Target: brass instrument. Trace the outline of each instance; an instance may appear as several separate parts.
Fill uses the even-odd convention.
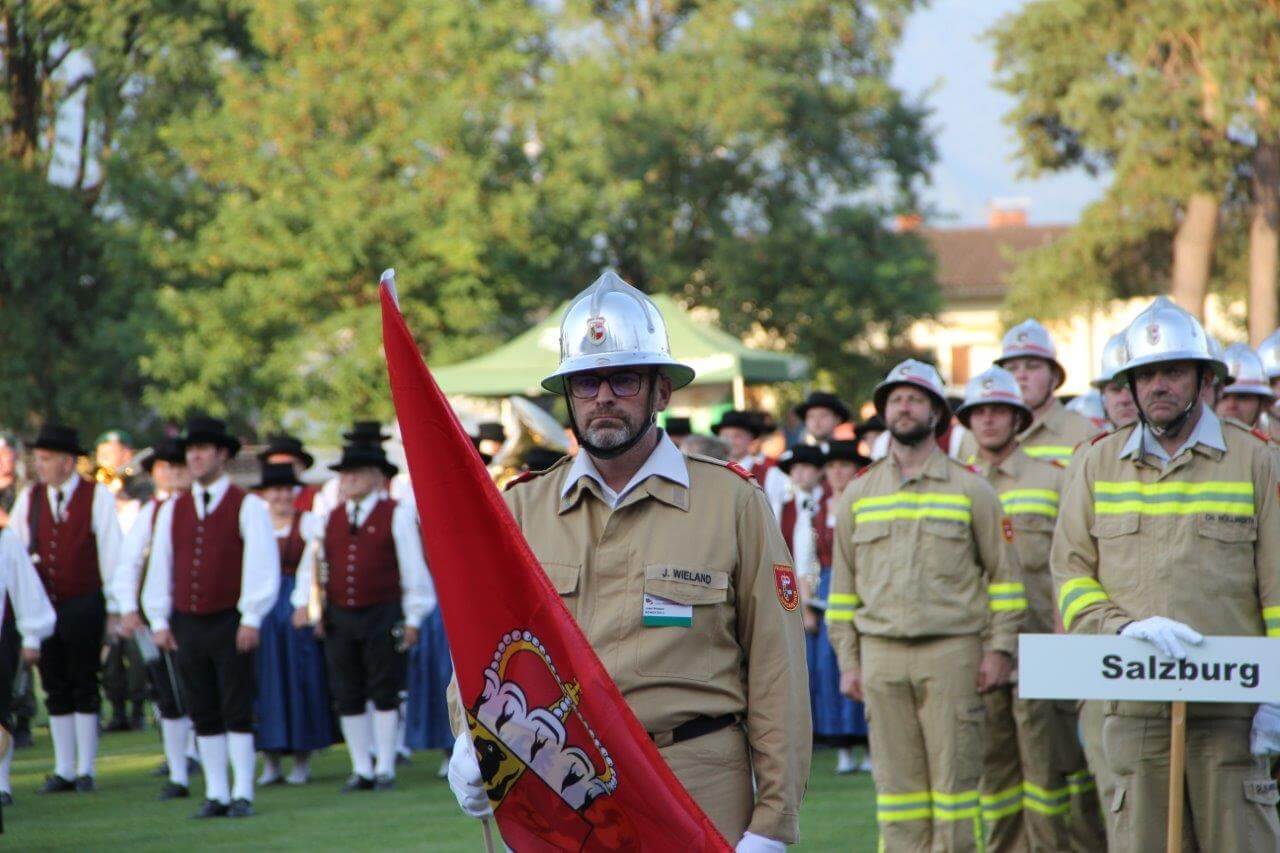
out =
[[[556,419],[526,397],[510,396],[503,400],[501,418],[507,438],[488,467],[495,482],[500,488],[523,471],[523,458],[530,449],[537,447],[568,455],[570,447],[563,428]]]

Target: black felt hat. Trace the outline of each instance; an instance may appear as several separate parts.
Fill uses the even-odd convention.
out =
[[[79,442],[78,431],[72,427],[56,424],[45,424],[40,429],[36,439],[30,446],[34,449],[38,449],[69,454],[73,456],[89,455],[89,451],[82,447]]]
[[[777,466],[784,474],[789,474],[793,466],[798,463],[806,463],[821,468],[829,459],[820,447],[811,445],[798,445],[785,451],[778,457]]]
[[[501,443],[506,440],[505,428],[501,422],[483,422],[478,425],[478,438],[482,441],[487,440]]]
[[[739,410],[728,410],[723,413],[719,422],[712,427],[712,432],[718,436],[723,428],[730,427],[740,428],[751,432],[753,436],[758,438],[764,431],[759,413]]]
[[[193,445],[210,444],[227,449],[232,458],[240,451],[241,443],[236,437],[228,433],[226,423],[219,419],[203,416],[197,416],[189,419],[185,428],[179,440],[180,445],[184,450]]]
[[[142,468],[147,472],[151,472],[156,461],[163,461],[170,464],[182,465],[186,464],[184,451],[177,439],[166,437],[158,440],[153,444],[151,451],[141,463]]]
[[[265,464],[268,458],[279,455],[288,455],[302,462],[305,468],[310,468],[314,463],[314,457],[306,451],[301,440],[294,436],[282,433],[269,436],[267,446],[258,455],[259,460]]]
[[[377,421],[355,421],[351,431],[341,434],[344,440],[352,443],[371,444],[380,444],[390,439],[391,435],[382,433],[382,425]]]
[[[352,443],[343,447],[341,460],[336,464],[329,466],[330,470],[338,472],[366,468],[376,468],[381,470],[387,478],[394,477],[398,472],[398,467],[388,461],[385,451],[380,444]]]
[[[861,466],[869,465],[872,460],[860,453],[858,449],[858,442],[846,440],[833,440],[826,442],[826,456],[828,461],[849,461]]]
[[[850,410],[832,392],[814,391],[809,394],[807,398],[794,408],[795,414],[803,420],[809,409],[817,407],[826,408],[835,413],[841,422],[847,421],[850,416]]]
[[[692,426],[690,418],[686,417],[672,416],[665,419],[665,430],[668,435],[676,437],[689,436],[692,432]]]
[[[256,489],[263,489],[275,487],[299,487],[303,485],[297,478],[294,466],[290,463],[269,463],[262,466],[260,481],[252,487]]]
[[[864,438],[869,432],[883,432],[888,429],[882,417],[878,413],[859,424],[855,425],[855,437],[860,440]]]

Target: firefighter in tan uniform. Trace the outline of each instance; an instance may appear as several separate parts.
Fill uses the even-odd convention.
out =
[[[1187,646],[1209,635],[1280,636],[1280,514],[1275,463],[1265,443],[1232,421],[1220,421],[1198,396],[1214,374],[1222,378],[1226,367],[1211,356],[1203,329],[1192,316],[1162,297],[1133,321],[1126,333],[1127,361],[1120,374],[1134,391],[1141,422],[1096,439],[1071,474],[1050,559],[1062,621],[1070,632],[1124,635],[1145,640],[1167,657],[1185,658]],[[1186,798],[1189,814],[1184,822],[1184,848],[1211,851],[1274,851],[1280,848],[1276,784],[1267,774],[1267,756],[1280,753],[1280,715],[1274,705],[1191,704],[1188,709]],[[1166,843],[1169,741],[1168,704],[1107,701],[1103,735],[1106,759],[1115,777],[1113,847],[1120,852],[1160,850]]]
[[[1053,701],[1015,699],[1012,684],[985,693],[988,727],[981,799],[988,851],[1065,851],[1073,848],[1070,822],[1073,797],[1080,800],[1079,819],[1092,826],[1091,851],[1104,847],[1097,797],[1076,734],[1074,702],[1065,715]],[[1055,625],[1055,609],[1048,560],[1065,470],[1063,463],[1034,460],[1017,447],[1016,437],[1033,419],[1012,373],[994,366],[968,382],[963,405],[957,411],[957,418],[973,435],[979,447],[977,466],[998,493],[1004,514],[1013,522],[1014,546],[1023,575],[1028,607],[1021,630],[1034,633],[1053,633]]]
[[[867,706],[882,850],[977,850],[984,844],[978,791],[983,762],[985,710],[981,694],[1009,682],[1018,628],[1027,602],[1011,541],[1015,535],[992,487],[980,476],[942,452],[934,437],[947,427],[950,416],[940,377],[932,366],[909,359],[895,367],[874,392],[875,405],[893,435],[888,456],[866,469],[846,490],[838,505],[832,589],[826,619],[841,671],[841,691]]]
[[[1276,402],[1276,393],[1272,390],[1262,361],[1258,354],[1246,344],[1236,343],[1225,349],[1224,356],[1230,382],[1222,390],[1215,407],[1216,414],[1221,417],[1235,419],[1247,427],[1259,430],[1259,435],[1270,442],[1280,460],[1280,447],[1269,433],[1261,430],[1264,415]]]
[[[781,851],[798,840],[799,810],[808,775],[812,738],[803,627],[793,564],[763,491],[737,466],[698,456],[685,457],[653,421],[674,390],[691,382],[694,370],[670,358],[664,322],[652,301],[612,273],[606,273],[572,303],[561,324],[562,361],[543,387],[565,396],[581,451],[546,471],[513,481],[504,495],[531,548],[628,703],[690,794],[739,852]],[[455,748],[449,780],[465,812],[478,816],[486,812],[472,750]]]
[[[1277,329],[1259,344],[1257,352],[1262,362],[1265,374],[1274,395],[1280,400],[1280,329]],[[1272,441],[1280,444],[1280,402],[1274,402],[1266,414],[1266,425],[1263,431],[1268,432]]]
[[[1019,445],[1031,458],[1068,463],[1076,447],[1093,436],[1097,431],[1087,419],[1066,409],[1053,393],[1065,383],[1065,370],[1056,358],[1056,349],[1051,337],[1043,325],[1032,318],[1008,330],[1002,341],[1002,353],[995,363],[1014,375],[1020,387],[1025,404],[1031,409],[1034,419],[1030,426],[1019,436]]]

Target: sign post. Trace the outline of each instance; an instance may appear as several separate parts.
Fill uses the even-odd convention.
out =
[[[1180,851],[1185,783],[1187,702],[1259,703],[1280,701],[1280,643],[1261,637],[1206,637],[1202,645],[1190,647],[1184,661],[1165,657],[1144,641],[1114,635],[1023,634],[1019,636],[1018,696],[1025,699],[1078,699],[1171,702],[1171,735],[1167,851]]]

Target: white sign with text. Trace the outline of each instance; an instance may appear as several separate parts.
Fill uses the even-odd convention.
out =
[[[1280,701],[1280,638],[1208,636],[1200,646],[1188,646],[1189,657],[1182,661],[1162,656],[1151,644],[1128,637],[1095,635],[1024,634],[1019,636],[1018,697],[1029,699],[1090,699],[1141,701],[1240,702],[1255,703]]]

